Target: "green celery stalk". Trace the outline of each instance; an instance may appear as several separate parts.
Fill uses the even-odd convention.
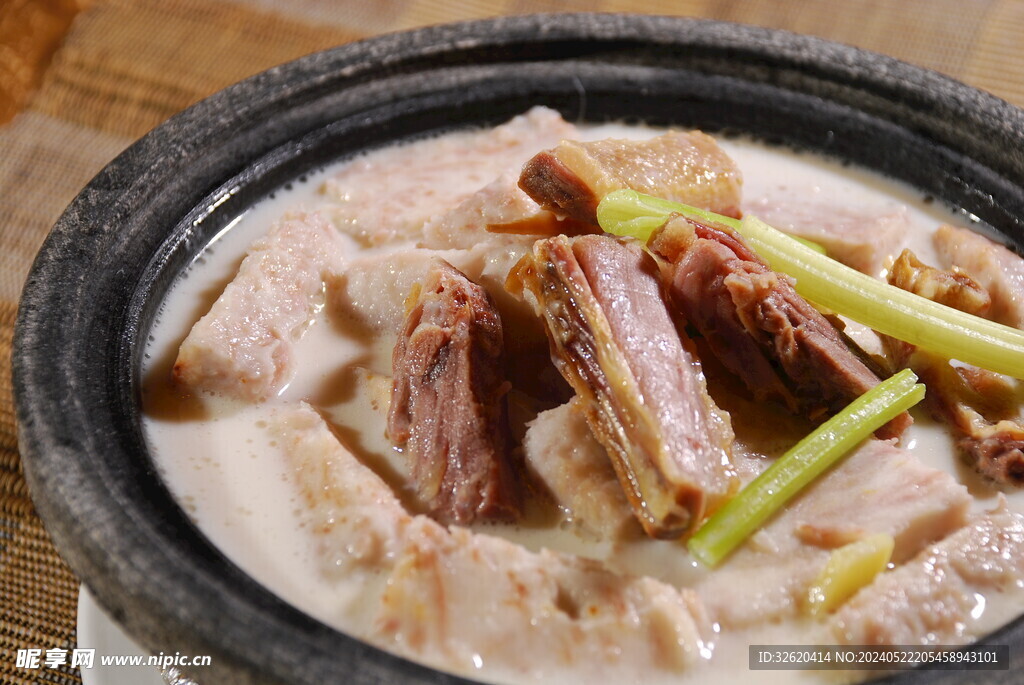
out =
[[[882,425],[919,402],[925,396],[925,385],[916,383],[917,377],[908,368],[889,378],[862,395],[803,439],[709,518],[688,542],[688,549],[703,564],[713,567],[744,541],[791,498]]]
[[[671,214],[678,213],[706,221],[721,223],[739,231],[741,221],[679,203],[636,192],[632,190],[617,190],[606,195],[599,204],[597,210],[597,218],[602,229],[609,233],[622,236],[629,236],[647,242],[655,230],[665,223]]]
[[[632,191],[626,190],[608,194],[616,196],[616,201],[608,203],[599,203],[597,212],[600,225],[618,226],[616,234],[636,237],[646,242],[655,229],[661,226],[671,213],[678,213],[680,204],[674,202]],[[688,215],[708,221],[726,224],[736,230],[740,230],[740,221],[735,219],[692,207],[686,206]],[[797,237],[792,238],[821,254],[826,252],[824,247],[810,240]]]
[[[895,287],[859,272],[821,254],[754,217],[749,216],[740,221],[695,208],[626,190],[608,193],[598,207],[598,217],[604,231],[618,235],[629,235],[644,240],[674,212],[700,219],[722,223],[735,229],[772,268],[794,278],[797,292],[816,304],[857,321],[877,331],[921,347],[945,358],[954,359],[1024,380],[1024,332],[956,310]]]

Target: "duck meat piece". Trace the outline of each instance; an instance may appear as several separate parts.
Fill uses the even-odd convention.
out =
[[[524,460],[528,473],[577,527],[604,540],[618,540],[643,535],[604,448],[593,436],[586,421],[581,398],[575,396],[567,403],[541,412],[528,424],[523,443]]]
[[[970,275],[955,267],[949,270],[938,269],[922,263],[910,249],[904,249],[894,262],[889,273],[888,280],[890,284],[941,304],[978,316],[985,316],[991,307],[992,301],[989,292],[974,280]]]
[[[904,342],[886,337],[885,341],[896,363],[912,369],[927,386],[926,406],[937,419],[948,424],[960,435],[957,445],[970,464],[983,476],[1000,483],[1018,485],[1024,484],[1024,418],[1021,414],[1022,394],[1019,381],[984,369],[958,364]],[[895,262],[888,278],[889,284],[968,313],[982,316],[989,310],[991,301],[988,291],[960,269],[945,271],[923,264],[907,249]]]
[[[913,229],[910,213],[906,206],[892,203],[875,206],[860,204],[841,204],[835,197],[806,192],[803,188],[773,188],[769,195],[744,204],[745,213],[756,216],[772,226],[791,235],[809,240],[825,248],[830,257],[857,270],[876,278],[882,276],[888,264],[908,242]]]
[[[486,292],[445,261],[439,260],[420,287],[409,296],[410,308],[393,354],[393,386],[386,433],[394,445],[406,451],[419,497],[427,504],[432,515],[441,522],[465,524],[478,519],[517,519],[520,509],[519,485],[511,461],[506,399],[508,384],[501,376],[502,330],[500,318]]]
[[[972,277],[955,267],[949,270],[938,269],[921,262],[910,249],[905,249],[894,262],[887,276],[889,284],[933,301],[976,316],[984,316],[991,308],[991,298],[987,290],[976,282]],[[910,366],[912,361],[923,369],[933,361],[946,362],[924,351],[919,351],[914,345],[889,336],[882,336],[882,340],[891,360],[892,365],[897,369]]]
[[[834,325],[796,292],[789,278],[772,270],[728,227],[701,223],[682,217],[674,217],[651,239],[651,249],[669,262],[671,298],[687,321],[700,332],[715,355],[729,371],[740,377],[758,400],[777,400],[794,412],[815,420],[839,410],[881,381],[852,349]],[[877,431],[879,438],[898,437],[911,422],[909,414],[903,413]]]
[[[698,131],[675,131],[643,141],[611,139],[591,142],[562,141],[556,148],[538,153],[523,168],[519,182],[520,187],[545,209],[586,223],[597,224],[596,209],[599,202],[609,192],[625,188],[681,202],[732,217],[739,217],[742,177],[739,169],[711,137]]]
[[[400,550],[400,535],[409,517],[395,493],[380,477],[359,461],[351,451],[342,445],[324,418],[307,403],[282,404],[266,423],[268,432],[284,456],[290,477],[303,505],[298,511],[304,528],[313,531],[318,571],[331,581],[378,575]]]
[[[871,439],[864,442],[804,493],[793,500],[768,528],[769,534],[758,539],[756,544],[783,554],[797,543],[784,537],[792,533],[802,543],[831,550],[881,531],[894,537],[893,562],[898,564],[910,559],[926,546],[942,538],[966,524],[972,499],[968,490],[946,471],[926,465],[911,451],[896,446],[890,441]]]
[[[991,297],[987,290],[959,268],[953,267],[949,270],[942,270],[923,263],[910,249],[905,249],[894,262],[887,276],[889,284],[933,301],[976,316],[983,316],[991,309]],[[904,368],[909,366],[925,368],[934,362],[945,363],[945,361],[924,351],[918,350],[916,346],[889,336],[880,336],[894,369]]]
[[[353,258],[342,271],[326,281],[326,309],[329,316],[341,322],[347,330],[364,333],[365,338],[392,334],[401,329],[406,317],[405,299],[426,277],[439,260],[444,260],[475,279],[478,275],[465,260],[466,251],[411,248],[370,254]]]
[[[444,213],[505,172],[513,173],[539,149],[556,144],[561,140],[576,135],[576,127],[550,108],[537,106],[497,127],[457,132],[437,138],[428,138],[384,149],[367,156],[356,157],[322,185],[320,192],[329,204],[330,217],[338,229],[366,247],[395,244],[420,239],[425,221]]]
[[[499,313],[505,335],[504,347],[507,357],[523,351],[542,352],[546,346],[546,337],[531,308],[503,288],[509,272],[529,248],[529,244],[498,246],[492,243],[482,243],[471,249],[438,249],[412,248],[385,251],[353,258],[345,264],[345,268],[326,280],[326,314],[349,333],[366,338],[394,335],[402,326],[406,317],[405,298],[426,276],[438,259],[446,261],[487,291]]]
[[[999,483],[1019,486],[1024,485],[1024,426],[1019,418],[1004,420],[993,423],[981,417],[972,423],[969,434],[958,440],[957,445],[981,475]]]
[[[966,525],[972,496],[947,472],[924,465],[912,452],[895,446],[890,442],[871,439],[864,442],[798,496],[713,572],[693,586],[704,600],[712,619],[725,629],[734,630],[759,625],[780,623],[798,615],[809,588],[825,566],[833,549],[877,533],[890,534],[894,540],[893,562],[899,564],[913,558],[923,549]]]
[[[584,410],[593,434],[606,447],[631,507],[649,536],[664,538],[677,537],[687,532],[735,491],[738,482],[729,457],[733,436],[728,416],[719,410],[707,392],[698,358],[682,342],[663,299],[657,263],[636,244],[593,235],[571,239],[561,236],[539,241],[510,275],[509,288],[514,292],[528,291],[534,308],[546,325],[554,363],[584,403]]]
[[[1024,328],[1024,260],[1009,249],[971,230],[944,225],[933,234],[933,241],[943,267],[948,268],[957,267],[967,273],[991,295],[992,303],[987,317],[1014,328]]]
[[[445,249],[452,248],[468,249],[487,244],[497,249],[507,246],[530,245],[539,237],[547,237],[560,234],[574,235],[599,231],[596,227],[570,219],[561,218],[542,208],[517,185],[518,175],[510,170],[446,212],[434,216],[424,224],[420,246]]]
[[[268,422],[268,433],[274,437],[304,506],[299,514],[315,541],[315,556],[321,576],[338,585],[340,593],[324,598],[329,610],[368,617],[349,626],[356,638],[438,668],[480,678],[480,660],[494,673],[504,673],[524,682],[565,682],[577,678],[608,682],[634,681],[640,667],[645,677],[659,682],[679,678],[682,674],[705,663],[716,635],[695,592],[650,578],[615,573],[593,560],[547,550],[533,552],[509,541],[456,526],[446,528],[425,516],[408,514],[391,488],[339,441],[323,418],[311,406],[282,404]]]
[[[335,229],[320,214],[299,212],[285,217],[249,247],[236,275],[206,314],[194,326],[180,347],[173,371],[175,380],[184,387],[252,402],[263,401],[275,395],[287,384],[296,369],[295,345],[315,319],[324,302],[324,283],[344,262],[344,249]]]
[[[838,610],[830,622],[830,628],[839,643],[860,645],[965,644],[979,638],[1000,624],[989,617],[1003,610],[999,605],[1014,606],[1011,597],[1021,595],[1024,572],[1024,516],[1009,510],[1003,503],[995,510],[978,517],[970,524],[924,550],[910,562],[878,577],[873,583],[863,588]],[[995,602],[986,607],[986,597]]]
[[[676,682],[686,673],[705,664],[717,635],[694,591],[647,577],[615,573],[596,561],[543,549],[536,553],[504,539],[456,527],[447,531],[425,517],[416,517],[405,532],[393,571],[388,575],[372,621],[371,641],[436,667],[480,679],[480,661],[508,677],[504,682],[560,683],[579,682],[609,683]]]

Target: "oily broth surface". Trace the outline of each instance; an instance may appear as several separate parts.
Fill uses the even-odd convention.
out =
[[[290,473],[265,425],[270,413],[278,403],[311,400],[344,429],[347,444],[393,486],[401,455],[390,448],[383,435],[386,408],[349,389],[353,377],[345,370],[354,365],[389,375],[392,340],[374,341],[359,337],[320,316],[297,346],[298,372],[276,400],[253,406],[226,400],[182,401],[172,393],[167,382],[180,343],[233,276],[247,247],[290,208],[312,209],[323,202],[316,189],[341,166],[334,165],[281,189],[237,218],[175,283],[150,334],[143,371],[144,432],[158,469],[176,499],[208,539],[241,568],[281,598],[316,618],[343,631],[359,625],[369,608],[352,599],[374,595],[356,584],[326,580],[311,531],[304,530],[300,500],[292,484]],[[914,192],[873,175],[810,155],[776,150],[743,140],[719,141],[744,173],[744,202],[795,190],[846,206],[883,209],[906,205],[917,230],[910,246],[926,263],[937,263],[929,235],[941,222],[966,224],[934,204],[927,204]],[[616,571],[652,575],[674,584],[689,585],[706,573],[678,543],[648,540],[625,543],[596,542],[582,538],[568,526],[488,526],[486,530],[535,550],[545,547],[601,560]],[[836,674],[810,671],[747,671],[747,644],[808,644],[829,641],[815,624],[796,622],[731,633],[717,642],[712,666],[726,683],[740,674],[747,682],[836,682]],[[928,465],[948,471],[971,490],[977,510],[992,508],[999,493],[958,462],[947,431],[918,412],[902,443]],[[646,137],[657,131],[608,125],[586,128],[587,138]],[[984,617],[992,630],[1017,615],[1024,605],[991,601]],[[500,683],[508,677],[489,669],[476,676]],[[705,668],[693,670],[686,680],[703,681],[711,675]],[[1010,493],[1011,507],[1024,510],[1024,493]],[[441,179],[439,183],[460,183],[460,178]]]

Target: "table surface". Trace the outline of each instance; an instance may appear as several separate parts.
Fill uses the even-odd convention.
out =
[[[40,670],[17,668],[16,651],[25,648],[71,650],[76,645],[75,622],[79,583],[54,550],[33,506],[21,471],[11,396],[10,357],[12,331],[19,293],[36,251],[62,210],[89,179],[136,138],[171,115],[224,86],[279,63],[338,44],[381,33],[456,20],[551,11],[621,11],[694,16],[749,23],[816,35],[880,52],[947,74],[1024,106],[1024,3],[1013,0],[824,0],[809,2],[758,0],[563,0],[377,0],[3,0],[0,4],[0,683],[80,683],[80,673],[69,666]]]

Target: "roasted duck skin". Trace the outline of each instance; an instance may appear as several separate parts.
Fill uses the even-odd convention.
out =
[[[674,131],[643,141],[610,139],[591,142],[563,141],[555,148],[537,153],[523,168],[518,185],[544,209],[590,224],[597,224],[596,209],[604,195],[614,190],[626,188],[681,202],[729,216],[739,217],[742,177],[739,169],[711,137],[698,131]]]
[[[953,308],[979,316],[984,316],[989,312],[992,302],[990,293],[965,272],[955,267],[945,270],[932,267],[920,261],[910,249],[904,249],[895,261],[889,271],[888,281],[892,285]]]
[[[911,368],[927,386],[926,402],[932,415],[950,425],[960,436],[956,444],[970,464],[983,476],[1000,483],[1024,485],[1024,419],[1021,415],[1021,390],[1019,381],[984,369],[952,364],[948,360],[904,342],[886,337],[885,341],[895,365]],[[890,284],[962,311],[980,316],[990,312],[992,300],[989,291],[960,269],[941,270],[922,263],[911,251],[905,250],[895,262],[888,276]]]
[[[633,511],[650,537],[671,538],[686,534],[739,487],[729,456],[733,435],[727,414],[719,410],[708,394],[699,362],[680,338],[663,299],[657,264],[635,243],[624,243],[607,236],[557,237],[538,241],[510,275],[508,288],[514,292],[526,292],[546,326],[554,363],[582,400],[589,427],[608,452]]]

